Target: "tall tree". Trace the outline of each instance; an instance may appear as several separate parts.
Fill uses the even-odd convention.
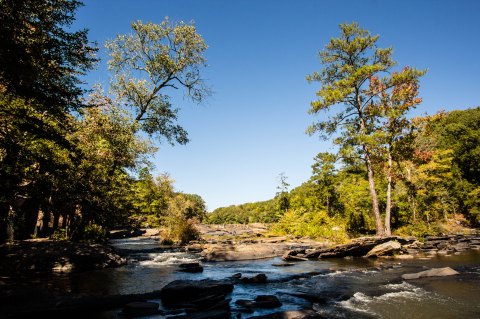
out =
[[[152,136],[167,138],[167,142],[184,144],[188,142],[187,132],[180,125],[176,124],[178,109],[174,108],[171,103],[168,89],[184,88],[186,95],[196,102],[201,102],[210,92],[203,80],[200,73],[201,67],[205,66],[206,60],[203,55],[207,47],[202,37],[198,34],[194,25],[181,22],[173,25],[167,18],[159,24],[136,22],[132,23],[132,33],[125,35],[119,35],[112,41],[108,42],[106,46],[110,51],[111,59],[108,65],[114,76],[111,85],[111,91],[117,96],[118,100],[126,105],[132,112],[135,122],[139,124],[140,129]]]
[[[315,123],[306,131],[312,134],[319,132],[325,139],[337,132],[341,133],[333,142],[339,146],[341,155],[345,157],[360,157],[364,162],[367,171],[373,214],[375,218],[377,235],[384,235],[384,229],[380,213],[377,192],[375,187],[374,156],[376,141],[374,137],[375,125],[380,111],[369,107],[373,98],[368,95],[368,81],[372,76],[390,70],[395,64],[391,57],[392,53],[392,48],[380,49],[376,45],[379,36],[372,36],[368,31],[361,29],[357,23],[340,24],[341,34],[339,38],[332,38],[323,51],[319,55],[324,68],[319,72],[315,72],[307,77],[308,82],[317,81],[321,83],[321,87],[317,94],[318,99],[311,103],[310,113],[316,114],[322,111],[328,112],[333,108],[337,111],[325,121]]]
[[[392,74],[381,79],[375,76],[370,78],[370,89],[368,94],[372,97],[379,97],[373,100],[369,107],[380,110],[382,119],[379,124],[376,134],[380,139],[380,148],[379,153],[385,163],[385,173],[387,181],[386,203],[385,214],[385,234],[389,236],[391,232],[392,187],[394,186],[394,162],[398,163],[402,160],[411,158],[412,145],[413,141],[412,128],[413,123],[407,118],[407,113],[421,103],[422,99],[418,97],[419,83],[419,78],[426,72],[417,70],[413,68],[406,67],[400,72],[393,72]]]
[[[282,213],[287,211],[290,205],[288,191],[288,189],[290,185],[287,181],[287,177],[284,172],[283,172],[279,174],[278,179],[279,185],[277,186],[276,201],[277,199],[278,210]]]

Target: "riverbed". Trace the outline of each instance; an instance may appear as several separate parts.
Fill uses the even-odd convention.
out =
[[[313,309],[327,318],[434,318],[438,319],[463,318],[480,318],[480,251],[473,250],[453,255],[410,260],[347,258],[320,260],[300,261],[288,266],[279,258],[244,261],[216,262],[202,262],[204,272],[193,274],[179,271],[179,264],[199,261],[199,255],[178,251],[144,252],[159,245],[151,238],[134,238],[112,241],[113,246],[122,249],[131,249],[131,257],[134,261],[123,267],[86,272],[64,276],[58,276],[55,283],[67,291],[85,294],[123,294],[142,293],[158,290],[175,279],[224,279],[240,273],[245,277],[250,277],[260,273],[266,274],[269,281],[265,284],[237,284],[231,295],[232,314],[244,318],[276,311],[303,309]],[[252,299],[257,295],[277,295],[282,303],[282,307],[272,310],[258,310],[253,313],[236,313],[235,303],[236,299]],[[457,276],[425,278],[409,281],[402,280],[400,275],[440,267],[451,267],[461,273]],[[105,317],[118,317],[119,308],[99,315]],[[305,296],[317,296],[318,300],[311,302]],[[164,318],[160,316],[151,316],[147,318]]]

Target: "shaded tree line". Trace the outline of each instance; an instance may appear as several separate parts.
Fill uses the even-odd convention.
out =
[[[30,238],[34,236],[47,236],[60,232],[64,238],[81,239],[93,231],[120,226],[145,224],[150,217],[150,225],[168,224],[168,216],[180,216],[187,221],[194,217],[201,219],[205,211],[205,204],[199,196],[174,192],[171,180],[162,175],[155,180],[150,174],[152,166],[148,159],[156,150],[153,142],[188,143],[188,134],[177,122],[177,110],[172,104],[170,96],[171,90],[180,89],[195,102],[200,102],[210,93],[202,79],[200,70],[205,64],[203,53],[207,47],[193,24],[173,23],[166,18],[161,24],[133,22],[131,34],[118,36],[107,44],[110,55],[109,68],[112,72],[111,83],[107,94],[100,87],[86,88],[80,77],[93,69],[98,60],[95,56],[97,45],[88,41],[88,30],[70,31],[76,11],[83,3],[75,1],[4,0],[0,4],[0,240]]]

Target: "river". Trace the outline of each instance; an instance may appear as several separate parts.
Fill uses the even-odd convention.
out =
[[[178,272],[178,264],[197,261],[199,256],[182,252],[133,253],[135,250],[153,248],[157,246],[155,241],[145,238],[112,241],[114,247],[132,250],[132,257],[139,260],[129,265],[114,269],[107,269],[76,274],[60,278],[58,283],[71,292],[93,294],[121,294],[142,293],[157,290],[176,279],[224,279],[240,272],[243,276],[252,276],[262,272],[267,275],[269,283],[253,285],[236,285],[232,295],[232,309],[235,310],[234,301],[238,299],[253,299],[255,295],[265,294],[276,295],[284,305],[276,311],[312,308],[312,304],[304,299],[290,295],[305,292],[310,295],[331,296],[330,302],[313,304],[313,309],[328,318],[407,318],[411,319],[430,318],[440,319],[463,318],[480,318],[480,251],[474,250],[451,256],[437,256],[430,259],[416,260],[401,260],[349,258],[297,262],[289,267],[275,266],[283,263],[280,258],[230,262],[203,262],[204,272],[196,274]],[[460,271],[460,275],[446,277],[426,278],[410,281],[401,280],[401,274],[417,272],[430,268],[447,267]],[[272,312],[272,310],[260,310],[250,314],[241,314],[241,318]],[[118,310],[102,314],[107,317],[116,317]],[[163,318],[151,316],[147,318]]]

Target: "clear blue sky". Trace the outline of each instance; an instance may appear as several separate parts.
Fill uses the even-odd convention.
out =
[[[339,35],[339,23],[357,21],[363,28],[380,35],[379,46],[394,48],[394,58],[400,66],[408,65],[429,70],[421,83],[421,95],[424,101],[414,114],[434,113],[439,110],[463,109],[480,105],[480,1],[438,0],[408,1],[352,0],[347,1],[257,0],[232,1],[222,0],[131,0],[91,0],[78,11],[75,28],[84,27],[90,29],[89,38],[102,46],[99,56],[102,60],[97,69],[85,78],[89,84],[99,83],[108,84],[109,74],[106,69],[107,56],[102,44],[116,35],[129,32],[130,23],[135,20],[161,22],[166,15],[172,20],[195,21],[198,30],[209,46],[206,55],[208,65],[203,74],[216,93],[206,103],[198,106],[180,98],[174,101],[181,109],[179,122],[189,133],[192,142],[184,146],[160,145],[160,149],[153,159],[157,173],[168,172],[175,181],[176,190],[202,195],[210,211],[217,207],[269,199],[274,196],[280,172],[285,173],[292,188],[309,179],[314,156],[319,152],[328,150],[329,144],[308,136],[303,132],[315,118],[306,113],[320,84],[308,84],[305,80],[306,75],[321,68],[317,54],[331,38]]]

